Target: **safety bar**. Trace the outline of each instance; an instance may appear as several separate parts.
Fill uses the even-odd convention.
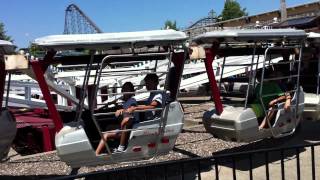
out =
[[[285,64],[298,63],[301,61],[299,60],[290,60],[288,61],[276,62],[272,62],[269,64],[275,64],[276,65],[281,64]]]
[[[100,89],[103,88],[111,89],[116,88],[120,89],[121,88],[123,87],[121,86],[110,86],[104,85],[106,86],[101,86]],[[135,87],[142,87],[146,85],[144,85],[132,85]],[[98,93],[98,95],[99,95],[99,94]]]
[[[276,96],[279,94],[277,93],[271,93],[273,94],[268,94],[260,96],[263,98],[264,97]],[[291,91],[287,91],[285,92],[291,93],[296,92],[296,90],[289,90]]]
[[[107,133],[114,133],[123,132],[138,131],[144,131],[144,129],[126,129],[120,130],[122,129],[116,129],[118,130],[113,130],[101,132],[104,134]]]
[[[161,74],[168,73],[168,71],[162,71],[152,72],[148,71],[150,72],[144,71],[146,72],[140,71],[142,72],[135,72],[137,73],[129,72],[125,72],[117,73],[117,76],[126,75],[136,75],[151,74]],[[114,75],[114,72],[109,72],[111,73],[107,72],[103,72],[101,76],[101,77],[105,77],[107,75]]]
[[[129,62],[113,62],[108,64],[114,65],[121,64],[121,65],[124,64],[129,64],[138,63],[142,63],[146,61],[131,61]]]
[[[227,66],[249,66],[258,64],[260,63],[254,63],[250,64],[252,63],[248,63],[246,64],[227,64],[223,65],[226,67]],[[261,61],[261,63],[262,63],[262,62]]]
[[[285,76],[272,78],[268,78],[264,79],[264,82],[269,81],[280,80],[284,79],[295,78],[299,77],[299,75],[292,75],[288,76]]]
[[[105,73],[109,73],[113,72],[111,73],[125,72],[132,71],[132,72],[136,71],[151,70],[150,68],[133,68],[135,69],[131,68],[120,68],[123,70],[118,70],[118,68],[116,69],[107,69],[107,71],[102,71],[103,75]]]
[[[161,111],[165,108],[155,108],[153,109],[139,110],[134,111],[133,113],[138,112],[148,112],[157,111]],[[109,115],[113,115],[117,112],[110,112],[106,113],[98,113],[92,114],[95,116],[102,116]]]
[[[118,95],[133,94],[138,94],[147,93],[151,92],[149,93],[159,92],[166,93],[170,93],[170,91],[162,90],[149,90],[151,91],[146,90],[144,91],[128,92],[117,93],[101,94],[96,94],[99,96],[105,96],[114,95]]]
[[[76,64],[74,65],[65,65],[57,66],[56,68],[60,69],[69,68],[81,68],[81,67],[85,68],[86,66],[86,64]],[[98,66],[98,63],[93,63],[92,66]]]
[[[271,109],[267,109],[266,112],[271,112],[276,111],[283,110],[283,108],[273,108]],[[296,105],[291,105],[288,107],[294,107]],[[283,103],[284,103],[284,102],[283,101]]]

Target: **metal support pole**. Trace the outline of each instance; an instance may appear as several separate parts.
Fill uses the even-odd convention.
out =
[[[210,84],[212,93],[213,100],[215,105],[216,114],[220,115],[223,111],[223,107],[222,102],[220,98],[220,91],[215,78],[214,72],[212,66],[213,61],[216,54],[214,53],[216,53],[215,49],[211,48],[213,49],[206,49],[205,51],[206,55],[205,64],[206,70]]]
[[[317,74],[317,86],[316,91],[317,95],[319,95],[319,91],[320,81],[320,49],[317,50],[319,51],[317,55],[318,55],[318,67],[317,71],[318,69]]]
[[[248,84],[248,86],[246,94],[245,105],[245,109],[247,108],[248,102],[248,98],[250,94],[251,85],[253,85],[252,82],[253,78],[252,80],[253,70],[253,66],[254,60],[256,53],[256,43],[255,43],[253,52],[251,64],[250,69]]]
[[[0,58],[0,99],[1,107],[0,112],[2,108],[3,98],[5,86],[5,83],[6,73],[4,61],[0,56],[1,60]]]
[[[8,78],[7,89],[6,96],[5,107],[8,107],[9,97],[10,90],[11,78],[11,74],[12,73],[8,72]]]
[[[219,89],[221,89],[221,85],[222,81],[221,83],[223,77],[224,69],[225,65],[226,57],[224,57],[223,60],[221,72],[219,84]]]
[[[30,62],[36,78],[42,93],[45,101],[47,105],[51,119],[52,119],[55,125],[55,131],[58,132],[63,126],[63,125],[59,112],[58,112],[51,96],[49,88],[47,84],[44,76],[45,72],[42,68],[41,64],[39,61],[35,60],[31,61]]]

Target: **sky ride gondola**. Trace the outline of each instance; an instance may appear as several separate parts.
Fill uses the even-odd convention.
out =
[[[0,40],[0,101],[1,105],[0,114],[0,160],[4,160],[7,156],[11,146],[13,140],[14,140],[17,130],[16,126],[16,122],[14,116],[9,112],[8,107],[8,98],[6,98],[4,106],[3,105],[3,97],[5,84],[5,80],[7,72],[5,66],[6,56],[4,55],[8,55],[14,53],[14,47],[15,47],[12,43],[8,41]],[[7,87],[7,95],[9,92],[8,88],[10,85],[8,82]]]
[[[87,35],[61,35],[49,36],[37,39],[33,43],[48,50],[44,61],[58,61],[62,63],[80,64],[79,60],[86,64],[86,73],[83,81],[82,90],[75,118],[75,124],[63,127],[56,136],[55,141],[57,152],[60,158],[73,168],[88,165],[108,164],[132,160],[138,160],[150,158],[160,154],[166,154],[173,148],[175,141],[183,126],[183,113],[181,104],[176,100],[184,63],[187,53],[184,44],[187,36],[182,32],[171,30],[158,30],[156,31],[149,31],[118,33],[86,34]],[[139,114],[140,122],[133,125],[132,129],[127,129],[130,133],[127,143],[125,152],[119,153],[112,153],[111,148],[117,143],[116,141],[104,143],[107,151],[99,155],[95,155],[95,150],[104,133],[114,130],[118,123],[114,118],[115,109],[104,103],[97,103],[96,99],[100,96],[108,96],[113,95],[119,97],[124,93],[110,92],[103,94],[101,90],[102,77],[109,76],[109,77],[130,74],[140,78],[150,73],[159,74],[166,83],[156,91],[162,92],[166,100],[162,103],[162,107],[146,111],[160,111],[162,116],[151,119],[144,119],[144,111],[134,112]],[[146,67],[138,71],[115,72],[110,70],[110,64],[134,61],[148,61],[155,61],[154,67]],[[87,56],[67,57],[54,57],[55,51],[72,50],[80,50],[89,50],[90,54]],[[86,92],[89,80],[92,75],[91,70],[95,70],[93,83],[94,91],[93,95],[88,95]],[[139,89],[140,84],[135,84],[137,97],[143,93],[145,97],[151,92],[144,89]],[[167,66],[167,71],[158,71],[157,66],[161,61],[168,61]],[[86,100],[88,103],[88,109],[83,105]],[[124,53],[113,53],[117,50]],[[99,65],[93,67],[93,62]]]
[[[307,35],[303,30],[285,29],[252,29],[250,30],[226,30],[210,32],[200,35],[194,38],[194,42],[205,47],[206,56],[205,63],[214,102],[215,108],[206,112],[203,117],[203,122],[207,131],[219,138],[227,140],[248,142],[271,137],[277,138],[287,136],[294,133],[301,120],[304,106],[304,94],[299,82],[300,72],[300,65],[302,53],[302,47]],[[213,71],[212,64],[216,55],[224,57],[220,72],[221,72],[220,79],[223,79],[223,72],[228,60],[228,56],[246,55],[252,53],[252,61],[248,64],[235,64],[227,66],[244,66],[248,68],[246,74],[248,81],[243,104],[235,106],[227,105],[223,105],[216,79],[216,72]],[[265,87],[269,82],[282,81],[289,82],[294,86],[289,90],[286,91],[291,94],[291,101],[290,110],[284,111],[285,102],[277,102],[273,109],[269,109],[268,103],[265,103],[267,96],[271,100],[279,95],[272,91],[264,92]],[[275,116],[266,121],[268,128],[259,128],[259,124],[265,118],[267,114],[275,111]],[[260,107],[261,112],[257,113],[251,104],[253,104],[252,99],[255,99]],[[282,61],[273,62],[272,59],[282,57]],[[266,77],[267,72],[271,73],[273,77]],[[279,71],[285,74],[278,74]],[[299,53],[295,54],[297,49]]]
[[[302,72],[303,74],[301,78],[301,84],[304,88],[305,94],[305,105],[303,117],[307,120],[311,120],[315,121],[320,119],[320,98],[319,93],[320,87],[319,82],[320,84],[320,76],[319,72],[320,68],[320,51],[319,47],[320,43],[320,34],[318,33],[310,32],[309,34],[308,32],[307,44],[306,42],[307,46],[306,48],[308,51],[306,56],[302,62]]]

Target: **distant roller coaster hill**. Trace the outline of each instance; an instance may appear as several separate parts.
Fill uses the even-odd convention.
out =
[[[102,30],[85,14],[78,6],[74,4],[71,4],[66,8],[65,13],[65,17],[64,34],[85,34],[98,33],[102,33]]]
[[[287,8],[287,20],[280,23],[281,15],[280,9],[259,14],[250,16],[246,16],[234,19],[219,22],[209,17],[204,18],[199,20],[184,30],[191,38],[199,34],[206,32],[224,28],[245,28],[268,27],[279,28],[290,27],[294,27],[300,29],[304,29],[308,31],[319,32],[320,22],[319,18],[320,14],[320,2],[318,1],[316,2],[308,3]]]

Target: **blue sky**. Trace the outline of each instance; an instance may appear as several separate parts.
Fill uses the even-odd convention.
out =
[[[30,0],[26,1],[20,0],[5,0],[1,2],[0,11],[0,21],[4,23],[8,35],[12,36],[14,42],[19,48],[28,46],[29,42],[40,36],[55,34],[62,34],[64,27],[64,12],[67,6],[72,3],[77,5],[105,32],[133,31],[159,29],[163,27],[166,20],[176,20],[178,27],[186,27],[200,18],[207,16],[209,11],[213,8],[219,15],[223,8],[224,0],[133,0],[44,0]],[[246,8],[250,16],[262,12],[279,9],[280,4],[280,0],[238,0],[242,7]],[[288,6],[292,6],[315,1],[313,0],[286,0]]]

